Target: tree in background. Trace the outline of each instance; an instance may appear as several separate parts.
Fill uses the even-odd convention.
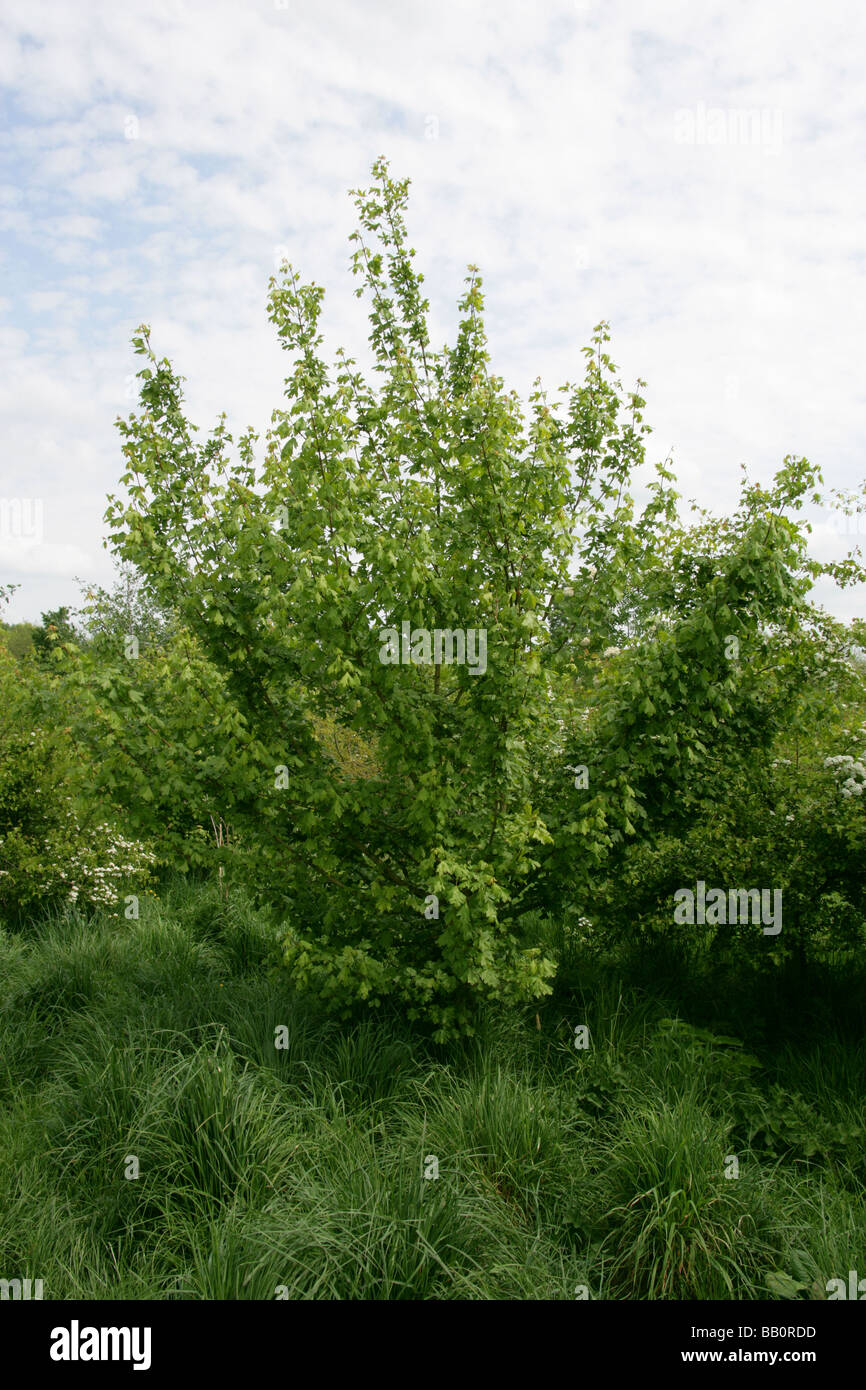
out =
[[[0,641],[14,658],[23,658],[34,651],[34,635],[37,630],[36,624],[21,622],[14,624],[0,623]]]
[[[28,622],[10,624],[0,620],[0,642],[15,658],[20,659],[33,651],[33,636],[36,630],[36,625]],[[12,597],[16,589],[21,586],[13,585],[0,586],[0,611]]]
[[[79,614],[88,639],[101,654],[120,653],[130,637],[135,637],[139,650],[164,648],[170,637],[174,621],[171,612],[161,607],[148,592],[143,577],[130,565],[121,565],[115,582],[110,592],[99,586],[78,581],[84,600]]]
[[[44,659],[60,648],[69,644],[78,644],[82,639],[82,635],[75,627],[70,609],[65,606],[41,614],[41,625],[33,630],[33,650],[40,659]]]

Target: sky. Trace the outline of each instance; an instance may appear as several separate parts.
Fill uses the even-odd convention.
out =
[[[16,622],[81,599],[78,580],[110,587],[114,571],[102,515],[124,469],[115,419],[136,408],[134,328],[150,323],[153,349],[185,376],[188,414],[204,435],[224,410],[233,429],[266,429],[289,367],[266,313],[268,280],[282,258],[325,289],[325,342],[363,359],[369,327],[349,269],[355,210],[348,190],[369,185],[372,161],[386,155],[393,175],[412,179],[407,224],[425,280],[434,345],[452,338],[468,263],[483,271],[491,368],[524,395],[538,375],[549,390],[583,376],[582,350],[603,318],[625,390],[644,379],[649,460],[672,459],[682,494],[721,515],[735,508],[743,472],[767,482],[789,453],[819,465],[828,489],[864,484],[866,287],[866,12],[858,0],[729,0],[728,4],[625,0],[436,0],[250,0],[159,0],[143,5],[4,0],[0,29],[0,583],[21,585],[5,615]],[[812,552],[827,561],[866,541],[866,519],[813,508]],[[843,619],[866,612],[866,586],[841,592],[822,582],[814,597]]]

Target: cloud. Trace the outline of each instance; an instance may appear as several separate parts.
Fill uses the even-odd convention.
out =
[[[134,8],[7,0],[0,26],[0,76],[7,87],[6,182],[0,189],[0,247],[5,273],[0,343],[9,363],[1,389],[13,487],[60,500],[85,554],[101,557],[104,499],[122,471],[113,416],[130,408],[131,332],[141,320],[152,324],[154,345],[186,375],[189,409],[206,428],[223,408],[233,424],[266,426],[286,369],[264,310],[268,276],[282,247],[304,278],[326,285],[326,338],[363,358],[368,328],[347,270],[354,213],[346,190],[366,183],[373,158],[386,153],[396,174],[413,178],[409,225],[429,296],[434,342],[452,331],[467,261],[483,267],[493,367],[524,392],[538,373],[551,388],[582,373],[581,349],[600,318],[611,320],[611,351],[626,384],[646,379],[652,458],[672,452],[684,494],[722,511],[735,504],[742,460],[764,481],[790,451],[819,462],[829,486],[861,483],[865,396],[859,366],[866,297],[862,242],[866,197],[861,174],[866,146],[860,65],[864,19],[852,0],[818,10],[802,1],[754,6],[557,0],[539,5],[381,0],[373,8],[332,0],[314,6],[169,0]],[[59,578],[52,607],[72,597]]]
[[[20,577],[59,578],[70,580],[78,574],[86,574],[95,568],[94,558],[87,552],[74,545],[29,544],[25,541],[0,541],[0,564],[12,583]]]

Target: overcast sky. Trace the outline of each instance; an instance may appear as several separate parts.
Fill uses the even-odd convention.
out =
[[[744,462],[757,480],[768,480],[788,452],[817,462],[829,487],[864,482],[866,290],[866,15],[861,0],[733,0],[730,4],[623,0],[484,0],[251,0],[174,0],[136,5],[5,0],[0,26],[3,172],[0,176],[0,506],[0,582],[22,585],[8,614],[19,620],[80,598],[75,576],[110,586],[113,562],[103,546],[105,501],[123,471],[115,417],[134,408],[132,329],[150,322],[154,349],[186,376],[188,412],[204,433],[224,409],[232,426],[266,429],[288,366],[266,317],[267,280],[282,256],[324,288],[327,341],[361,356],[368,326],[349,269],[355,211],[347,190],[365,185],[378,154],[412,184],[408,226],[431,305],[433,342],[451,335],[468,262],[483,269],[493,369],[523,393],[537,374],[550,389],[583,375],[581,349],[602,317],[611,323],[611,352],[626,388],[645,378],[651,458],[672,457],[683,494],[721,513],[734,508]],[[839,559],[849,543],[836,517],[815,513],[814,553]],[[818,596],[841,617],[865,611],[864,592],[824,589]]]

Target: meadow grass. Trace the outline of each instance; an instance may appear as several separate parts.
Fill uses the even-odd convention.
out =
[[[767,1276],[782,1269],[821,1297],[827,1280],[866,1267],[866,1177],[861,1156],[866,1125],[866,1051],[847,981],[847,1013],[815,998],[792,1020],[771,987],[725,993],[676,962],[604,958],[567,939],[558,925],[537,924],[563,960],[556,992],[538,1011],[482,1013],[474,1038],[437,1046],[390,1011],[339,1023],[298,998],[274,966],[276,936],[234,892],[225,903],[211,886],[177,880],[143,902],[140,921],[66,911],[0,937],[0,1276],[42,1278],[47,1299],[572,1299],[584,1288],[592,1299],[752,1299],[769,1297]],[[590,1048],[575,1049],[574,1028],[588,1025]],[[275,1049],[275,1030],[283,1024],[287,1046]]]

